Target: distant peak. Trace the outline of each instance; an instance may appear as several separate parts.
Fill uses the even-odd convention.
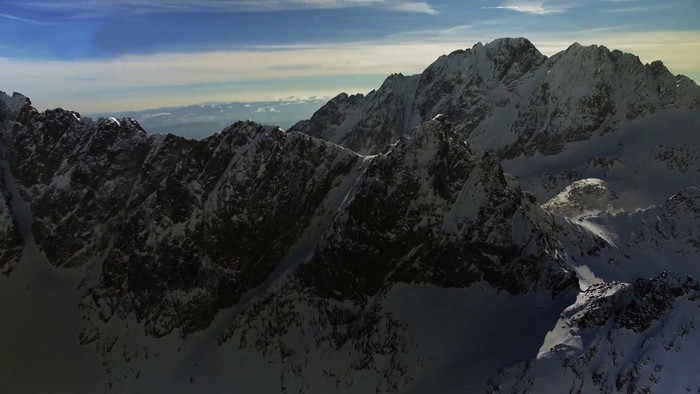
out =
[[[31,106],[31,101],[25,96],[17,92],[13,92],[12,96],[7,95],[4,91],[0,91],[0,102],[4,104],[11,113],[16,114],[20,112],[23,108],[27,106]]]
[[[18,92],[13,92],[12,97],[13,99],[17,99],[30,100],[27,97],[22,94]]]
[[[340,101],[344,100],[348,98],[348,94],[344,92],[342,92],[331,99],[330,101]]]
[[[492,41],[484,46],[487,48],[512,47],[522,47],[535,48],[535,46],[527,39],[523,37],[505,37],[503,38],[499,38]]]
[[[117,130],[121,132],[126,131],[137,134],[147,134],[145,130],[141,126],[135,119],[128,117],[114,118],[116,117],[107,117],[98,119],[98,128],[102,130]],[[76,120],[80,121],[80,115],[75,112],[62,110],[72,115]]]
[[[407,77],[405,76],[401,73],[392,73],[386,78],[382,84],[382,87],[386,87],[391,86],[402,83]]]
[[[337,95],[330,100],[329,99],[329,103],[337,103],[349,100],[352,101],[360,99],[364,97],[364,95],[360,93],[349,95],[344,92]]]
[[[667,68],[661,60],[655,60],[647,66],[649,68],[653,75],[659,75],[664,73],[669,72]]]
[[[578,53],[582,52],[589,53],[593,53],[610,54],[611,52],[606,46],[594,44],[585,46],[577,42],[572,43],[564,52],[571,52]],[[616,54],[617,58],[623,54],[621,51],[616,51],[620,53]]]
[[[567,51],[580,49],[580,48],[584,47],[579,43],[577,42],[573,42],[567,49]]]
[[[285,134],[280,127],[271,125],[264,125],[251,120],[244,121],[238,121],[227,127],[218,134],[224,135],[235,135],[250,138],[261,135],[276,133]]]
[[[546,57],[527,39],[521,37],[517,38],[499,38],[483,46],[483,49],[475,45],[475,52],[477,56],[485,56],[493,62],[494,66],[495,75],[497,79],[516,79],[526,73],[546,60]]]

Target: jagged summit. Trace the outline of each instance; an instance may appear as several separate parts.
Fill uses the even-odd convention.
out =
[[[233,135],[243,137],[254,137],[257,135],[276,133],[283,133],[282,129],[274,125],[265,125],[250,120],[238,121],[225,128],[216,134],[223,136]]]
[[[484,46],[487,48],[523,48],[532,49],[536,50],[535,46],[526,38],[522,37],[504,37],[495,39]],[[481,44],[480,42],[475,45]]]
[[[21,109],[27,106],[31,106],[31,101],[25,96],[17,92],[13,92],[12,96],[7,95],[4,91],[0,91],[0,105],[4,106],[10,113],[15,114],[20,113]],[[0,107],[0,111],[2,111],[2,107]]]
[[[364,154],[378,153],[415,127],[440,113],[445,114],[455,122],[455,130],[477,150],[497,151],[506,157],[538,153],[549,155],[560,153],[568,143],[587,139],[594,135],[614,131],[626,122],[647,117],[665,110],[695,110],[700,104],[700,87],[684,76],[674,76],[660,63],[645,65],[634,55],[596,45],[586,46],[575,44],[549,58],[541,54],[529,40],[522,38],[502,38],[486,44],[477,43],[472,48],[441,56],[420,74],[412,76],[392,75],[376,90],[364,97],[336,97],[314,114],[310,120],[301,122],[290,129],[327,139]]]
[[[546,58],[530,41],[524,38],[505,38],[492,41],[484,46],[485,52],[494,64],[494,68],[497,73],[497,78],[502,79],[505,77],[513,79],[517,78],[526,73],[543,62]]]

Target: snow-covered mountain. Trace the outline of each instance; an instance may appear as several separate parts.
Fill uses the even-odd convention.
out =
[[[419,76],[394,75],[368,97],[339,95],[308,120],[287,131],[245,120],[200,141],[168,135],[149,135],[131,118],[88,119],[64,109],[37,112],[25,96],[0,94],[0,299],[0,386],[1,392],[410,392],[614,392],[699,390],[694,379],[698,285],[700,250],[700,199],[697,157],[698,87],[684,77],[674,77],[658,63],[643,66],[635,57],[600,47],[573,47],[548,59],[523,39],[503,39],[442,57]]]
[[[697,349],[700,339],[696,326],[700,307],[700,285],[692,278],[663,273],[653,279],[639,279],[631,283],[606,283],[593,286],[580,294],[576,302],[565,310],[552,331],[548,334],[536,360],[503,370],[491,382],[491,390],[498,393],[549,392],[623,392],[627,393],[648,392],[670,393],[697,392],[700,388],[697,376]]]
[[[670,73],[660,61],[643,65],[635,55],[594,45],[587,47],[575,44],[547,59],[525,38],[509,38],[481,44],[440,57],[421,74],[411,76],[391,75],[378,90],[365,96],[340,94],[308,119],[290,128],[328,140],[362,153],[377,154],[414,127],[442,113],[454,123],[456,132],[477,152],[490,151],[507,160],[503,163],[505,171],[514,175],[525,189],[534,193],[543,203],[577,179],[598,178],[615,180],[610,186],[614,192],[621,193],[627,209],[642,208],[660,202],[682,188],[700,184],[697,168],[700,137],[700,87],[687,77]]]
[[[591,214],[592,208],[584,208],[589,214],[582,216],[576,213],[574,222],[567,218],[557,218],[559,232],[565,235],[560,238],[569,255],[570,265],[578,270],[583,266],[585,273],[579,274],[592,284],[602,281],[632,281],[639,277],[653,277],[665,270],[691,275],[696,278],[700,276],[700,227],[700,190],[696,188],[688,188],[674,195],[662,204],[633,212],[602,212]],[[544,205],[544,208],[555,212],[563,206],[561,202],[564,198],[560,195]],[[599,199],[589,207],[600,206]],[[604,202],[609,195],[599,194]],[[574,205],[579,209],[582,201]],[[561,194],[571,192],[570,188]]]
[[[420,74],[407,77],[397,74],[388,77],[381,87],[365,96],[340,94],[310,118],[291,128],[338,143],[361,153],[378,153],[414,127],[438,114],[444,114],[455,123],[455,131],[468,141],[474,149],[497,151],[508,157],[537,152],[547,155],[558,154],[566,143],[588,139],[591,135],[611,132],[621,123],[667,110],[696,110],[700,102],[700,88],[688,77],[672,75],[660,61],[645,65],[634,55],[594,45],[587,47],[575,44],[549,58],[543,55],[525,38],[499,39],[485,45],[478,43],[469,49],[456,51],[441,57]]]
[[[315,97],[305,98],[288,97],[274,101],[256,102],[212,102],[176,107],[166,107],[136,111],[129,111],[89,114],[90,117],[129,117],[135,119],[147,133],[169,133],[186,138],[197,139],[203,139],[228,126],[237,120],[248,119],[264,124],[276,124],[286,129],[290,127],[302,119],[306,119],[322,106],[328,100]]]
[[[32,232],[50,262],[57,267],[81,267],[98,258],[101,267],[100,284],[90,291],[90,302],[101,311],[101,318],[108,319],[115,314],[135,312],[155,335],[164,335],[175,327],[185,327],[185,332],[207,326],[219,308],[233,305],[245,291],[262,281],[273,271],[288,248],[308,226],[321,202],[361,161],[359,155],[331,144],[296,133],[285,134],[279,128],[266,127],[250,122],[240,122],[205,140],[195,141],[169,135],[148,136],[133,119],[102,119],[98,121],[81,121],[78,114],[60,109],[39,114],[27,106],[21,114],[26,120],[5,138],[6,157],[13,176],[30,198],[33,216]]]

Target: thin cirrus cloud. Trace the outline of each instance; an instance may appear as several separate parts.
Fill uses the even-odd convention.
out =
[[[657,5],[636,6],[624,7],[616,8],[604,9],[599,12],[606,13],[620,13],[643,12],[647,12],[666,9],[673,8],[677,6],[676,4],[661,4]]]
[[[344,90],[350,93],[365,92],[377,87],[385,75],[395,72],[407,74],[420,72],[438,56],[478,40],[488,41],[501,35],[497,33],[482,35],[478,32],[460,31],[455,37],[443,36],[441,42],[414,41],[295,46],[244,50],[124,56],[116,59],[88,59],[73,61],[14,61],[0,58],[0,68],[7,83],[3,88],[21,91],[35,99],[38,106],[43,108],[65,105],[82,112],[94,112],[189,104],[193,102],[214,100],[231,101],[268,101],[280,95],[331,96]],[[700,76],[700,33],[683,31],[653,31],[639,32],[599,29],[557,35],[547,32],[529,35],[533,42],[545,55],[550,55],[577,41],[583,44],[601,44],[638,54],[645,63],[661,58],[672,72]],[[20,81],[22,86],[13,86]]]
[[[42,24],[42,22],[31,19],[21,17],[13,15],[8,14],[0,13],[0,18],[8,19],[10,20],[27,23],[34,24]]]
[[[638,54],[643,61],[662,60],[673,71],[700,80],[700,32],[695,25],[691,0],[673,0],[664,18],[652,18],[641,12],[601,13],[619,8],[661,6],[648,0],[424,0],[101,0],[6,0],[0,16],[0,43],[1,90],[26,93],[41,109],[62,105],[86,113],[174,106],[209,101],[269,101],[279,96],[333,96],[342,91],[358,94],[379,86],[386,75],[397,72],[419,73],[439,56],[459,48],[505,36],[526,36],[547,56],[578,42],[582,44],[600,44]],[[51,21],[51,26],[29,25],[32,21]],[[55,47],[61,51],[59,56],[48,50]],[[265,11],[297,10],[293,12],[269,12]],[[431,17],[438,9],[440,17]]]
[[[529,0],[506,0],[501,5],[489,7],[481,7],[488,10],[489,8],[496,9],[501,9],[514,11],[529,14],[541,15],[565,13],[568,8],[564,5],[560,4],[556,5],[552,5],[545,1]]]
[[[15,6],[45,11],[70,13],[74,16],[99,17],[111,12],[146,13],[197,12],[241,12],[274,11],[302,9],[331,9],[361,7],[370,7],[396,11],[429,14],[436,14],[435,10],[427,2],[410,0],[162,0],[158,1],[146,0],[61,0],[51,1],[39,0],[11,1]]]

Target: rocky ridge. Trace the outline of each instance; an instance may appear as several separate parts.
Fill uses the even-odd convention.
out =
[[[152,338],[183,336],[205,330],[222,310],[235,306],[242,313],[222,335],[225,341],[253,328],[242,323],[265,312],[265,305],[287,305],[300,320],[314,315],[328,327],[313,336],[328,343],[355,348],[358,359],[341,363],[341,369],[353,364],[375,365],[360,354],[410,353],[410,339],[401,335],[403,324],[384,309],[378,299],[397,283],[429,284],[440,287],[467,287],[477,282],[514,295],[540,290],[553,296],[576,289],[576,281],[550,232],[552,220],[505,175],[494,157],[474,155],[443,116],[427,122],[382,155],[364,158],[339,146],[296,133],[242,121],[201,142],[145,133],[131,118],[84,119],[75,112],[58,109],[39,113],[27,104],[3,118],[3,158],[18,189],[31,206],[33,236],[50,264],[60,269],[86,273],[78,290],[82,299],[80,307],[88,323],[80,335],[82,346],[94,345],[109,366],[125,363],[111,350],[121,346],[128,355],[149,353],[111,330],[133,319]],[[407,385],[404,363],[384,364],[379,385]],[[110,375],[110,390],[140,375]],[[373,331],[384,340],[366,342]],[[306,351],[318,354],[324,347]]]
[[[537,152],[547,155],[559,154],[566,143],[586,139],[595,134],[603,134],[614,130],[617,124],[645,117],[663,110],[697,109],[700,104],[700,88],[688,77],[672,75],[659,60],[645,65],[634,55],[596,45],[586,47],[575,44],[547,59],[525,38],[504,38],[485,44],[478,43],[471,48],[442,56],[421,74],[407,77],[398,74],[388,77],[381,87],[367,95],[338,95],[307,121],[300,122],[291,129],[330,140],[361,153],[378,153],[422,122],[442,113],[455,122],[455,131],[475,149],[496,151],[508,158]]]
[[[8,164],[15,179],[31,202],[34,220],[32,231],[51,264],[60,267],[80,267],[97,262],[101,266],[100,283],[90,290],[86,301],[99,310],[101,319],[109,319],[115,314],[134,312],[155,335],[163,335],[178,326],[186,332],[204,328],[220,308],[233,305],[242,294],[266,278],[307,226],[324,197],[359,162],[359,156],[342,148],[295,133],[285,134],[280,129],[265,127],[249,122],[240,122],[203,141],[187,140],[169,135],[148,136],[132,119],[108,119],[81,121],[79,114],[60,109],[39,113],[25,106],[18,114],[11,133],[5,135]]]

